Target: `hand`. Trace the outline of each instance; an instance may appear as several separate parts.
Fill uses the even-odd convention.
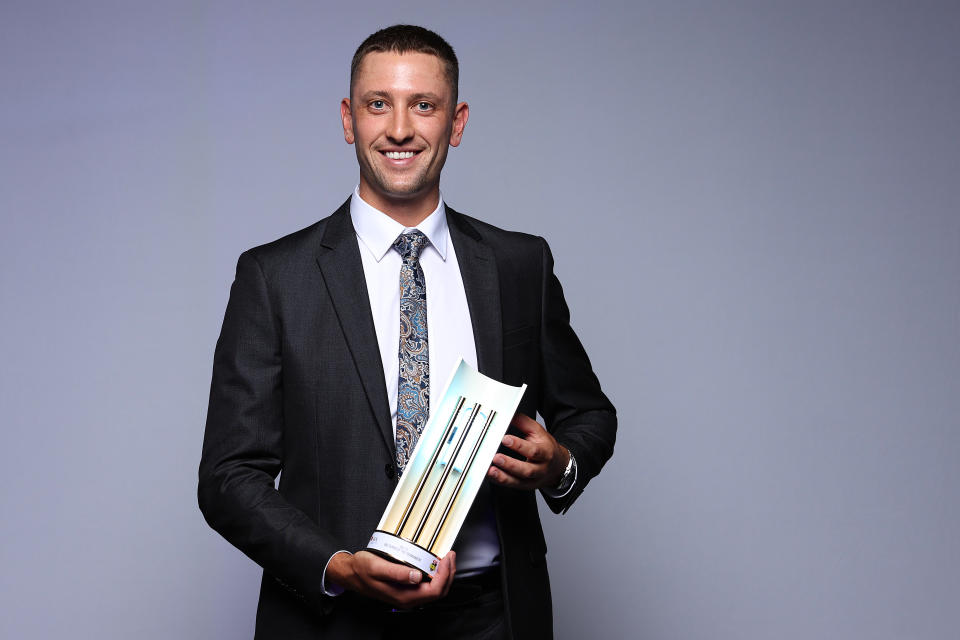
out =
[[[519,460],[499,453],[495,455],[487,475],[498,484],[512,488],[527,489],[552,488],[558,485],[571,455],[568,450],[557,442],[538,422],[518,412],[510,423],[523,433],[523,438],[507,435],[502,440],[503,445],[523,456],[526,460]]]
[[[422,573],[416,569],[389,561],[368,551],[360,551],[355,554],[342,553],[334,555],[327,568],[328,579],[345,588],[365,596],[385,602],[397,608],[413,608],[443,597],[449,592],[455,571],[455,552],[451,551],[441,559],[436,576],[430,581],[424,581]]]

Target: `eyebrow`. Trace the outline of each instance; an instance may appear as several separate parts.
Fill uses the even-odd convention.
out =
[[[424,99],[429,100],[435,102],[442,102],[443,100],[440,96],[432,93],[426,92],[422,92],[420,93],[416,93],[411,96],[412,100],[419,100]]]

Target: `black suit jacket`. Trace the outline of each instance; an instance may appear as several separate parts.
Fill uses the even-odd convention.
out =
[[[321,591],[321,574],[334,551],[364,549],[396,485],[395,448],[379,349],[348,200],[331,216],[303,230],[241,254],[215,355],[198,490],[200,508],[211,527],[264,568],[256,628],[256,638],[379,638],[391,615],[386,607],[350,593],[331,599]],[[511,385],[529,385],[519,410],[533,417],[539,411],[554,436],[572,452],[579,466],[576,488],[562,499],[545,498],[554,513],[566,510],[613,452],[616,424],[614,409],[602,392],[582,346],[569,325],[569,316],[548,246],[542,238],[502,230],[446,208],[467,297],[480,372]],[[552,637],[552,615],[543,536],[533,492],[491,487],[501,547],[509,625],[516,639]]]

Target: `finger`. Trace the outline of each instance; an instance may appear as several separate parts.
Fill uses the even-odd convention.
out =
[[[373,580],[365,584],[364,595],[386,602],[398,608],[408,608],[415,605],[417,599],[427,585],[423,584],[414,585],[408,584],[405,585],[392,582],[384,582],[377,580]]]
[[[431,600],[431,598],[424,595],[428,588],[428,584],[422,584],[417,586],[386,588],[383,591],[386,597],[381,598],[398,609],[410,609],[421,605]],[[385,585],[388,583],[379,583]]]
[[[534,435],[544,430],[540,424],[531,418],[521,413],[517,412],[510,423],[527,436]]]
[[[455,557],[455,553],[451,550],[442,558],[437,575],[432,579],[432,584],[437,586],[437,592],[442,592],[444,586],[452,577],[455,570],[453,564],[453,560]]]
[[[502,444],[508,448],[527,458],[535,458],[540,456],[540,450],[536,443],[515,436],[507,435],[502,438]]]
[[[391,567],[379,567],[372,568],[368,575],[370,579],[380,582],[399,586],[418,585],[422,580],[422,573],[418,570],[402,565],[390,563]]]
[[[511,476],[521,481],[528,481],[535,480],[543,471],[540,464],[535,462],[523,461],[501,454],[495,454],[493,464],[499,469]]]
[[[400,584],[419,584],[422,579],[422,573],[415,569],[389,561],[368,552],[361,551],[357,555],[363,554],[363,567],[367,576],[375,580]]]
[[[449,577],[444,586],[443,592],[442,596],[446,596],[449,592],[455,577],[456,569],[456,553],[452,551],[448,553],[448,555],[450,564]]]
[[[491,467],[488,471],[488,477],[497,484],[505,487],[518,489],[529,488],[525,481],[515,477],[496,467]]]
[[[441,560],[436,574],[430,582],[420,585],[416,591],[411,593],[408,602],[411,606],[418,606],[445,596],[449,591],[455,570],[455,562],[454,564],[455,553],[451,551],[445,556]]]
[[[438,599],[447,595],[454,579],[456,569],[455,564],[455,553],[451,551],[441,560],[441,567],[431,583],[431,587],[436,587],[431,594],[431,599]]]

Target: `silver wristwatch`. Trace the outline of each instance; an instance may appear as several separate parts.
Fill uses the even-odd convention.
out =
[[[576,463],[573,454],[568,449],[569,457],[568,462],[561,477],[560,481],[554,491],[562,492],[566,491],[569,487],[573,480],[573,471]]]

